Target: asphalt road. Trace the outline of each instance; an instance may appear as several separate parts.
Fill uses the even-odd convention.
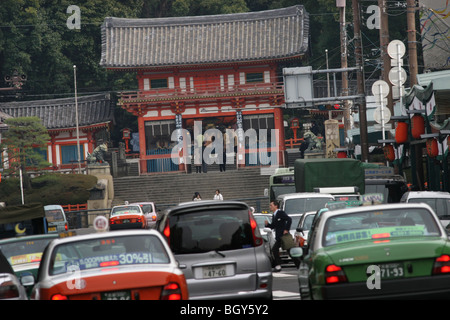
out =
[[[298,283],[297,276],[297,269],[293,266],[283,266],[282,271],[273,273],[273,300],[300,300]]]

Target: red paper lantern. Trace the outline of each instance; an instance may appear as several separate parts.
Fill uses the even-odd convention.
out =
[[[407,142],[408,138],[408,124],[405,122],[399,122],[398,121],[397,126],[395,133],[395,139],[396,143],[401,144]]]
[[[385,159],[391,162],[395,160],[395,153],[393,145],[389,144],[387,146],[386,144],[383,148]]]
[[[411,131],[412,137],[416,139],[420,139],[420,136],[425,133],[425,121],[423,117],[423,116],[415,114],[411,119]]]
[[[433,158],[437,156],[439,151],[438,152],[438,147],[437,140],[434,138],[428,138],[426,142],[427,155]]]

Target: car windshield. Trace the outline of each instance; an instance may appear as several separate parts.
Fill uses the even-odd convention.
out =
[[[324,208],[327,203],[335,199],[327,197],[322,198],[318,197],[312,197],[310,198],[299,198],[289,199],[285,200],[285,206],[284,211],[288,214],[298,213],[302,213],[310,211],[316,211],[319,209]]]
[[[54,275],[81,270],[100,268],[114,266],[141,264],[166,264],[170,262],[169,256],[159,238],[153,235],[144,235],[116,236],[108,232],[104,237],[90,240],[74,241],[58,245],[53,249],[49,270],[49,275]]]
[[[152,213],[153,211],[153,206],[150,204],[142,204],[140,205],[144,213]]]
[[[299,222],[302,216],[301,215],[297,215],[295,216],[291,216],[292,221],[291,226],[291,230],[295,230],[298,225]]]
[[[329,217],[325,223],[322,242],[324,247],[339,244],[362,240],[387,241],[392,238],[405,237],[416,237],[439,236],[441,233],[432,215],[428,210],[419,208],[403,209],[391,209],[361,212],[338,215]]]
[[[124,214],[141,214],[141,211],[139,206],[122,206],[120,207],[116,207],[112,209],[111,216],[119,215]]]
[[[311,215],[307,215],[303,221],[303,231],[309,231],[311,228],[312,223],[315,215],[313,214],[309,214]]]
[[[40,239],[19,241],[10,243],[0,244],[0,250],[8,260],[11,265],[14,266],[28,263],[39,262],[41,259],[42,254],[45,248],[51,239],[49,238],[47,239]]]
[[[45,210],[45,216],[48,222],[53,222],[64,221],[64,216],[62,211],[60,210],[62,209],[55,209],[51,210]]]
[[[435,212],[438,216],[446,215],[450,215],[450,198],[412,198],[407,201],[410,203],[425,203],[429,205]]]
[[[248,210],[211,210],[191,212],[175,215],[170,217],[170,240],[171,248],[174,254],[195,253],[207,252],[217,250],[221,251],[239,249],[253,247],[253,238],[250,224]]]

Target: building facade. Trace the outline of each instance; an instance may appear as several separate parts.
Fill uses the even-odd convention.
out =
[[[299,62],[307,54],[309,33],[308,16],[302,5],[292,7],[267,11],[209,16],[139,19],[106,18],[102,27],[102,56],[100,64],[110,70],[136,72],[139,86],[136,91],[122,92],[119,101],[121,107],[138,117],[139,133],[139,154],[141,173],[183,170],[187,169],[186,163],[191,164],[195,162],[193,149],[200,148],[202,143],[216,143],[222,139],[235,142],[232,150],[220,146],[237,166],[262,165],[268,164],[266,157],[270,157],[270,164],[284,165],[284,127],[283,118],[284,94],[281,70],[283,63]],[[212,144],[218,160],[217,153],[217,145]],[[256,143],[252,140],[256,134]]]
[[[99,95],[82,96],[77,98],[78,116],[78,124],[79,134],[77,140],[76,121],[76,106],[74,98],[1,103],[0,106],[0,112],[11,117],[37,117],[41,119],[43,125],[47,128],[50,138],[46,150],[42,152],[44,159],[51,164],[50,170],[72,170],[78,166],[78,140],[80,147],[81,165],[84,169],[86,165],[85,160],[88,152],[91,153],[98,144],[109,140],[109,132],[113,123],[114,109],[109,94],[97,94]],[[7,168],[8,164],[7,162],[3,165]],[[7,157],[6,153],[3,157]]]

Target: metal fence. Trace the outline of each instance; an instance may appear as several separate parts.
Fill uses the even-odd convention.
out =
[[[102,209],[81,210],[71,211],[66,211],[66,215],[69,225],[69,229],[75,229],[86,228],[90,227],[90,221],[93,221],[95,217],[101,215],[109,218],[110,208],[106,208]],[[256,197],[253,198],[229,199],[231,200],[244,202],[255,209],[255,212],[269,212],[269,197]],[[168,203],[166,204],[156,204],[157,208],[162,211],[174,206],[178,205],[178,203]]]

